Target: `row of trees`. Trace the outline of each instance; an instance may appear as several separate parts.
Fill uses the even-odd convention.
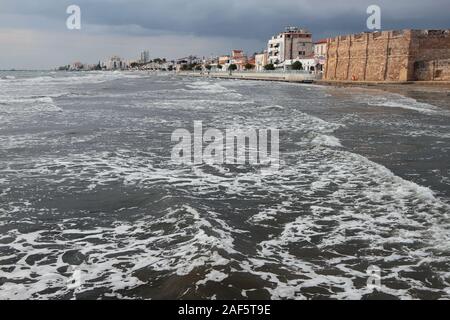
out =
[[[200,71],[204,68],[199,64],[186,64],[188,65],[183,65],[181,68],[182,71]],[[292,70],[303,70],[303,66],[301,62],[297,61],[291,65]],[[272,71],[276,69],[274,65],[274,64],[271,63],[264,66],[264,69],[268,71]],[[235,64],[230,64],[228,68],[228,71],[236,71],[239,67]],[[255,66],[249,63],[248,63],[244,66],[246,70],[252,70],[256,67]],[[212,65],[206,65],[205,68],[208,71],[212,69]],[[218,70],[223,68],[223,66],[221,65],[217,65]]]
[[[297,61],[291,65],[292,70],[303,70],[303,66],[301,62]],[[271,63],[264,66],[264,69],[269,71],[274,70],[275,70],[275,68],[274,64],[271,64]]]
[[[301,62],[297,61],[291,65],[292,70],[303,70],[303,66]],[[276,69],[274,64],[271,63],[264,66],[264,69],[268,71],[272,71]],[[253,65],[248,63],[248,64],[245,65],[245,69],[248,70],[252,70],[256,67]],[[238,69],[236,64],[231,64],[228,70],[230,71],[234,71]],[[207,69],[210,70],[210,69],[211,68]]]
[[[163,64],[167,62],[166,58],[156,58],[152,60],[149,60],[151,61],[145,63],[139,62],[132,62],[130,65],[132,68],[141,67],[151,63]]]

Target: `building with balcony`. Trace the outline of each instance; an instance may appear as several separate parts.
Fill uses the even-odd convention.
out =
[[[110,59],[103,63],[102,68],[108,70],[124,70],[129,68],[129,63],[121,58],[117,56],[112,56]]]
[[[312,35],[308,30],[295,27],[287,27],[284,32],[274,36],[268,41],[268,62],[277,66],[282,65],[287,60],[303,59],[312,56],[314,52],[312,39]]]

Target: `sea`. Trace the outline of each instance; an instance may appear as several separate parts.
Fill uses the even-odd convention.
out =
[[[373,299],[450,299],[450,92],[435,89],[421,90],[411,86],[394,93],[372,88],[345,88],[276,82],[197,78],[164,73],[130,72],[17,72],[0,72],[0,299]],[[204,129],[251,128],[258,129],[277,128],[279,132],[280,164],[278,170],[264,171],[255,164],[181,164],[172,162],[173,132],[181,128],[193,132],[194,121],[202,121]]]

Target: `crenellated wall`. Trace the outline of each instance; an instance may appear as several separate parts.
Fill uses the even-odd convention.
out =
[[[419,61],[426,61],[450,58],[450,30],[401,30],[399,31],[388,31],[341,36],[334,38],[328,39],[326,67],[323,80],[386,81],[407,81],[416,80],[415,67]]]

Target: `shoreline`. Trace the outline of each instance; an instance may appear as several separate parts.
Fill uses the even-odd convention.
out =
[[[180,72],[175,75],[184,76],[189,76],[199,78],[211,78],[237,80],[262,81],[268,81],[285,82],[303,84],[309,84],[321,86],[337,87],[339,88],[352,87],[383,90],[383,91],[405,95],[410,91],[445,94],[446,92],[450,97],[450,81],[406,81],[402,82],[352,81],[341,81],[319,80],[302,80],[287,78],[290,74],[267,74],[261,73],[261,76],[258,76],[253,73],[251,75],[243,73],[236,73],[231,75],[227,74],[219,74],[215,73],[207,74],[203,74],[188,72],[184,73]]]

